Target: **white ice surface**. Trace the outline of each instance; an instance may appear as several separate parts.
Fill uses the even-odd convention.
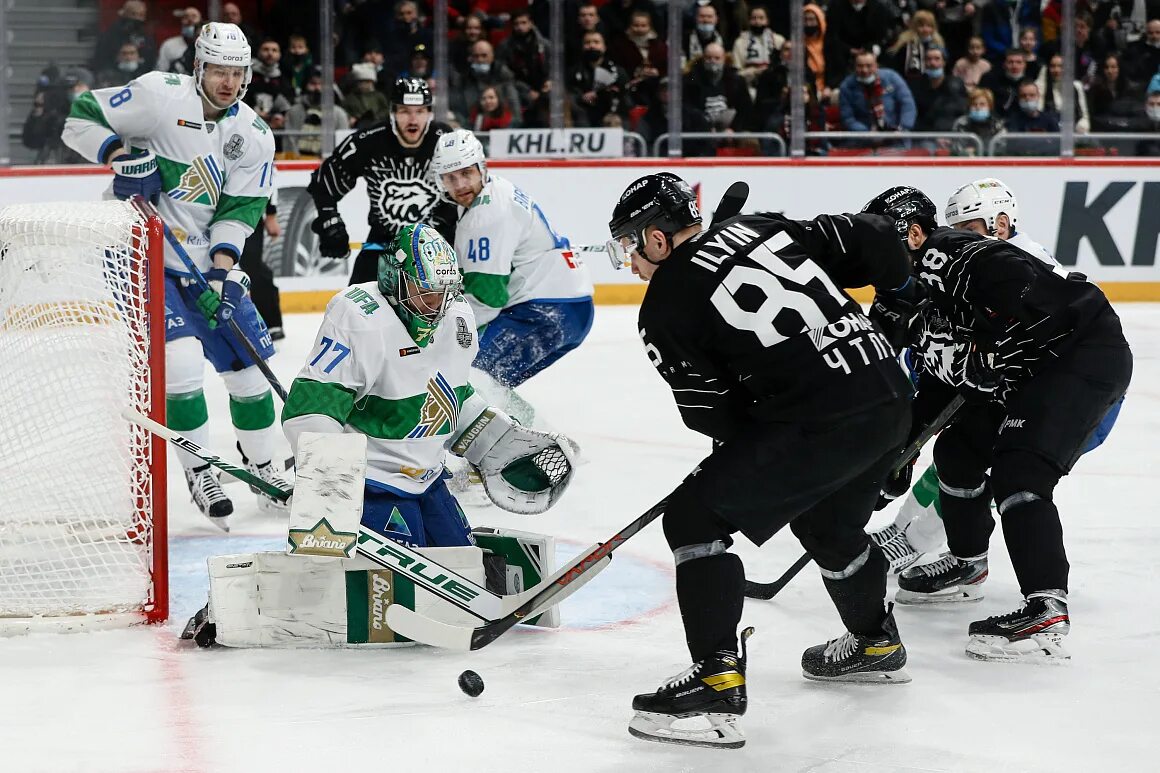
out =
[[[672,589],[671,559],[657,523],[620,550],[609,569],[565,604],[563,630],[517,630],[482,651],[466,655],[424,648],[368,651],[198,650],[176,640],[181,625],[204,601],[206,555],[281,547],[285,525],[259,513],[252,495],[237,485],[227,489],[237,502],[232,535],[223,535],[193,510],[171,453],[172,617],[169,626],[64,636],[44,635],[0,641],[0,771],[319,771],[389,770],[668,771],[1142,771],[1159,769],[1155,712],[1160,692],[1160,608],[1156,567],[1160,545],[1153,492],[1160,413],[1160,306],[1123,304],[1120,309],[1136,354],[1135,380],[1117,426],[1106,445],[1082,461],[1058,489],[1071,564],[1072,663],[1061,668],[977,663],[962,654],[969,621],[1013,609],[1018,593],[1001,537],[994,535],[985,601],[952,609],[897,609],[913,683],[889,687],[819,685],[801,679],[799,665],[802,650],[841,633],[816,569],[808,568],[773,602],[749,602],[742,621],[758,628],[750,642],[749,711],[742,722],[749,744],[741,751],[705,750],[646,743],[627,735],[631,699],[689,664]],[[559,428],[576,436],[589,460],[559,507],[529,519],[491,509],[471,514],[476,524],[532,529],[559,535],[566,553],[608,537],[674,487],[704,453],[708,442],[682,428],[673,401],[639,346],[633,307],[601,307],[586,344],[525,386],[523,393]],[[273,369],[288,386],[311,346],[318,315],[289,316]],[[740,546],[750,578],[769,581],[800,554],[789,532],[775,536],[762,550]],[[211,372],[207,378],[215,448],[233,453],[223,385]],[[481,673],[487,690],[475,700],[459,692],[455,678],[466,667]]]

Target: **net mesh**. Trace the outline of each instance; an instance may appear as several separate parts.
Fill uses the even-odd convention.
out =
[[[151,443],[145,432],[121,417],[123,407],[148,414],[151,394],[144,219],[129,203],[114,201],[76,204],[20,205],[0,209],[0,619],[140,612],[152,594]]]

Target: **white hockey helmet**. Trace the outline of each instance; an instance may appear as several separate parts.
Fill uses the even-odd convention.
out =
[[[446,198],[453,200],[442,182],[442,175],[474,165],[479,169],[483,183],[486,184],[488,178],[485,153],[481,142],[470,130],[458,129],[444,134],[437,140],[431,164],[436,184]]]
[[[242,100],[247,91],[252,78],[252,61],[251,48],[242,30],[235,24],[216,22],[203,25],[195,44],[194,80],[197,91],[210,104],[222,109],[228,109]],[[210,98],[202,88],[205,64],[211,64],[245,68],[242,85],[234,102],[226,106],[219,105]]]
[[[1007,185],[996,178],[983,178],[961,187],[948,200],[944,215],[947,224],[953,227],[960,223],[982,218],[989,235],[995,235],[998,214],[1007,214],[1012,233],[1015,231],[1018,219],[1018,207],[1016,198]]]

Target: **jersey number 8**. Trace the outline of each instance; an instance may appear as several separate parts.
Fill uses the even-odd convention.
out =
[[[490,242],[488,237],[481,237],[477,240],[471,239],[468,244],[468,260],[472,262],[487,262],[490,258]],[[477,242],[478,241],[478,251],[477,248]]]

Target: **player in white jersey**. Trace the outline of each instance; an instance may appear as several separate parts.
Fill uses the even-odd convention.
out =
[[[208,445],[208,408],[202,391],[206,358],[222,376],[230,396],[230,412],[247,467],[275,485],[284,486],[270,462],[277,433],[270,387],[225,323],[233,318],[264,359],[275,352],[266,327],[247,294],[249,278],[236,267],[245,241],[263,215],[272,188],[274,139],[267,125],[241,100],[250,81],[250,46],[236,24],[205,24],[196,42],[194,76],[152,72],[131,81],[129,85],[84,93],[74,102],[63,132],[63,141],[91,161],[110,165],[115,174],[111,193],[120,199],[139,194],[155,202],[162,217],[215,291],[199,292],[184,264],[166,243],[165,260],[167,421],[169,426],[202,445]],[[216,524],[225,530],[233,507],[204,461],[178,450],[194,503]],[[258,494],[262,509],[283,509],[270,498]]]
[[[475,544],[465,517],[445,485],[447,449],[485,470],[507,463],[499,460],[527,459],[546,448],[558,449],[561,438],[518,426],[502,412],[490,408],[469,382],[470,366],[478,351],[476,320],[469,304],[461,295],[462,279],[453,250],[432,226],[418,224],[405,227],[379,259],[378,281],[357,284],[337,296],[328,305],[307,365],[294,381],[282,415],[283,428],[294,450],[303,431],[363,433],[368,438],[363,524],[389,537],[418,547],[447,547]],[[571,473],[567,464],[562,480],[544,481],[532,492],[507,488],[507,494],[538,497],[546,507],[561,491]],[[504,468],[504,477],[488,478],[488,493],[494,497],[503,497],[503,488],[516,486],[511,468]]]
[[[526,425],[532,424],[535,411],[512,390],[578,346],[588,334],[593,320],[592,283],[588,270],[567,240],[556,232],[537,203],[507,179],[489,172],[481,143],[469,130],[455,130],[438,138],[431,167],[442,193],[458,205],[459,217],[454,241],[464,279],[465,293],[480,326],[480,352],[473,365],[490,378],[477,377],[477,385],[498,401],[502,393],[512,414]],[[485,381],[497,381],[488,390]]]
[[[941,516],[940,485],[936,468],[932,462],[910,490],[893,523],[871,534],[890,559],[892,571],[900,572],[898,602],[903,603],[974,600],[982,597],[980,587],[987,574],[986,555],[956,562],[948,553],[931,565],[907,568],[922,555],[939,551],[947,539]],[[1017,199],[1008,186],[996,178],[984,178],[960,187],[949,199],[943,216],[949,226],[1006,241],[1049,265],[1055,273],[1065,277],[1069,274],[1042,245],[1017,228],[1019,217]],[[1120,409],[1118,403],[1105,418],[1085,449],[1085,453],[1097,447],[1111,430]],[[881,504],[906,491],[910,479],[908,474],[896,481],[901,484],[890,492],[885,492]],[[935,573],[935,569],[950,570]]]

